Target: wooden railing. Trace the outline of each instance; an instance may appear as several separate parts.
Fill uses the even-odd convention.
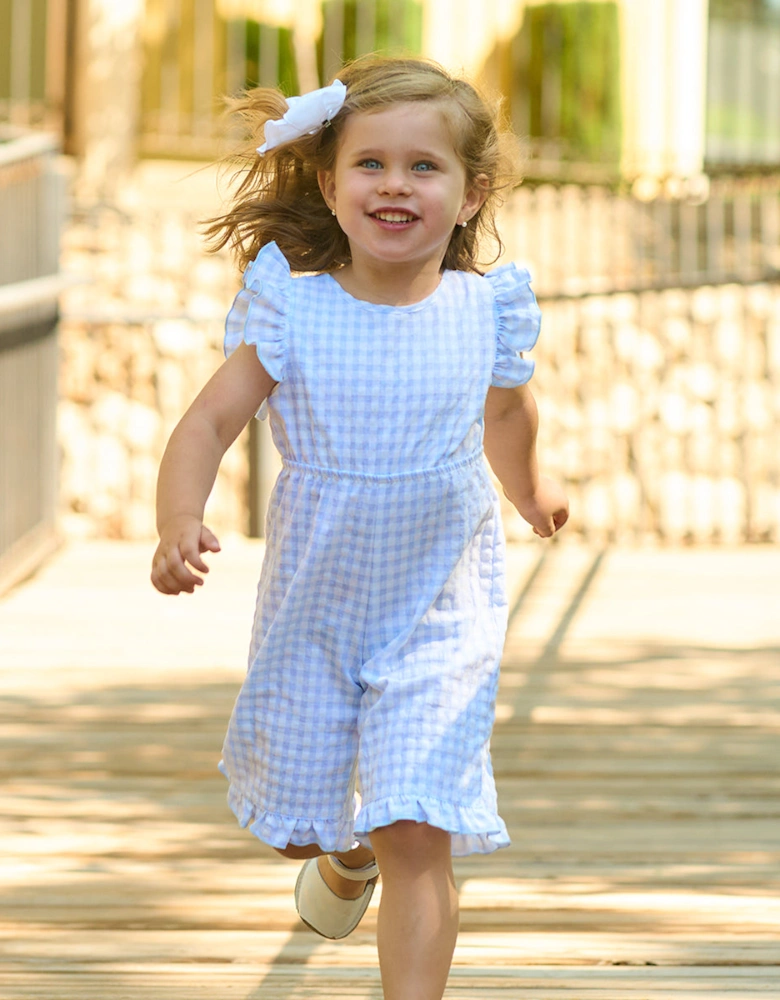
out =
[[[57,145],[52,136],[19,134],[0,139],[0,290],[0,592],[27,575],[56,544],[57,478],[56,421],[57,393],[57,349],[56,334],[60,281],[58,275],[60,221],[62,214],[62,186],[55,164]]]

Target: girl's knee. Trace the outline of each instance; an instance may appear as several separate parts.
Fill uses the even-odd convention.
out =
[[[410,860],[415,859],[419,861],[424,859],[443,858],[449,863],[451,851],[451,835],[446,831],[428,824],[403,820],[388,826],[373,830],[370,835],[372,847],[379,858],[383,855],[398,856]]]

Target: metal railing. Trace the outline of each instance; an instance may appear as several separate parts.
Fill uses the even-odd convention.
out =
[[[142,154],[215,157],[224,131],[220,116],[222,96],[254,84],[279,85],[289,94],[313,88],[336,71],[343,60],[369,50],[421,51],[424,0],[290,0],[271,3],[260,0],[146,0],[142,13],[143,75],[140,132]],[[518,132],[529,138],[530,166],[538,176],[570,176],[567,165],[575,163],[580,179],[588,172],[595,181],[616,177],[620,155],[620,128],[617,6],[594,3],[583,21],[586,5],[531,5],[515,38],[498,43],[485,68],[486,75],[507,94],[507,109]],[[761,12],[736,20],[723,5],[712,4],[708,35],[706,166],[711,173],[780,163],[780,7],[774,1]],[[79,38],[87,28],[75,18],[76,5],[66,0],[4,0],[0,4],[0,122],[67,133],[79,63]]]
[[[294,94],[317,87],[347,59],[375,50],[420,51],[422,40],[422,0],[316,0],[277,5],[283,16],[271,19],[275,8],[237,0],[147,0],[144,37],[144,64],[141,123],[141,151],[148,155],[198,156],[212,157],[218,152],[225,126],[221,114],[223,97],[252,86],[280,86],[285,93]],[[266,21],[248,16],[266,11]]]
[[[642,198],[604,188],[542,185],[521,188],[512,196],[502,221],[508,257],[528,264],[544,316],[534,383],[543,417],[540,443],[550,470],[566,482],[572,499],[572,530],[592,539],[685,541],[698,543],[777,542],[780,536],[777,502],[780,497],[780,414],[774,403],[780,384],[780,175],[705,179],[700,191],[661,189]]]
[[[780,279],[780,173],[747,177],[700,178],[696,189],[670,185],[641,196],[598,186],[554,185],[522,186],[508,199],[502,227],[509,259],[525,261],[536,277],[537,293],[544,296],[567,296]]]
[[[708,52],[706,163],[711,169],[780,164],[780,6],[775,13],[767,12],[750,20],[734,20],[712,16],[709,27]]]

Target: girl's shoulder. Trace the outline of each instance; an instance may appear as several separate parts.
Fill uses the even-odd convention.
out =
[[[530,287],[531,275],[527,269],[519,266],[513,262],[508,262],[486,273],[482,278],[490,287],[492,293],[498,302],[521,297],[534,297]]]
[[[270,284],[285,290],[292,279],[292,275],[288,261],[276,243],[272,241],[264,245],[253,260],[248,264],[244,272],[243,281],[245,287],[259,291],[261,286]]]
[[[496,326],[496,362],[493,374],[493,385],[507,387],[519,385],[529,380],[534,370],[533,362],[523,356],[535,346],[541,327],[541,315],[536,298],[530,284],[531,276],[528,270],[512,263],[508,263],[488,272],[483,279],[489,287],[493,297]]]
[[[531,276],[528,270],[513,263],[507,263],[484,274],[464,271],[448,271],[450,287],[469,297],[474,297],[492,308],[498,321],[510,319],[513,313],[522,313],[526,320],[532,312],[538,311],[536,299],[531,287]]]
[[[285,379],[291,275],[288,262],[274,242],[264,246],[244,270],[242,287],[237,294],[227,315],[225,323],[224,352],[229,357],[243,341],[254,347],[267,372],[278,382]]]
[[[306,292],[313,292],[319,301],[324,296],[337,296],[341,288],[329,272],[293,272],[284,254],[276,242],[272,241],[263,246],[253,261],[248,264],[244,272],[243,281],[244,286],[255,292],[263,291],[283,301],[289,311],[294,300],[299,305],[306,300]]]
[[[509,262],[483,274],[461,270],[455,270],[447,271],[451,281],[464,287],[479,289],[495,298],[505,298],[530,293],[531,274],[526,268],[517,266],[514,262]]]

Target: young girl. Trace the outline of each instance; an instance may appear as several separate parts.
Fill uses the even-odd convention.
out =
[[[288,858],[305,859],[294,894],[302,920],[328,938],[344,937],[358,924],[381,870],[383,887],[378,917],[378,947],[385,1000],[440,1000],[457,936],[458,905],[450,857],[492,851],[510,843],[498,810],[488,748],[506,620],[502,535],[498,499],[485,464],[483,447],[505,492],[539,536],[549,536],[567,520],[567,502],[558,485],[539,476],[535,454],[536,408],[526,385],[533,366],[523,355],[536,341],[540,320],[527,273],[507,264],[484,276],[475,267],[478,236],[494,232],[494,203],[506,182],[504,142],[492,112],[471,86],[428,62],[372,57],[352,63],[331,86],[288,103],[277,91],[251,91],[239,109],[266,137],[243,178],[233,210],[210,226],[216,245],[236,247],[245,283],[227,317],[226,362],[207,384],[172,435],[161,466],[158,493],[159,541],[151,578],[163,594],[191,593],[208,570],[201,555],[220,546],[201,518],[223,453],[258,409],[267,410],[284,465],[271,498],[248,673],[231,718],[221,766],[230,782],[229,801],[240,823]]]

